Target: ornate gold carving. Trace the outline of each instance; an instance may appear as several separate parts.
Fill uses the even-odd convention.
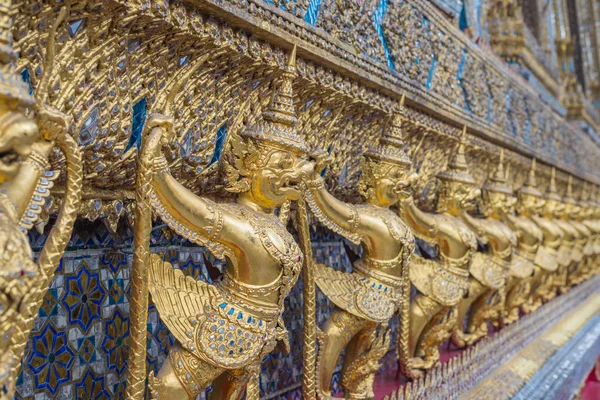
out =
[[[1,395],[12,396],[14,373],[38,307],[67,243],[77,213],[89,219],[103,215],[114,232],[122,211],[115,211],[120,201],[133,200],[134,152],[128,150],[133,103],[145,98],[154,114],[148,121],[137,167],[135,260],[132,274],[131,345],[127,395],[139,399],[144,393],[148,290],[181,347],[172,351],[161,373],[149,380],[154,396],[192,396],[212,381],[215,396],[258,398],[258,362],[287,336],[280,318],[284,298],[296,280],[304,252],[304,396],[315,398],[315,329],[314,280],[339,308],[326,326],[319,369],[321,388],[326,392],[332,363],[343,346],[348,347],[343,383],[350,397],[371,397],[372,376],[387,347],[386,321],[399,308],[402,324],[397,347],[403,372],[412,378],[439,362],[438,346],[463,319],[465,306],[473,309],[466,336],[456,329],[454,341],[462,346],[484,336],[486,320],[497,320],[506,306],[505,323],[514,322],[521,307],[526,312],[598,272],[600,206],[592,198],[576,203],[570,176],[564,199],[559,198],[553,171],[543,217],[533,174],[518,195],[517,216],[509,209],[512,192],[503,175],[503,159],[484,186],[483,219],[475,219],[465,213],[489,167],[485,165],[498,145],[464,134],[445,171],[446,145],[458,134],[457,121],[469,120],[478,136],[540,156],[552,164],[595,180],[598,150],[587,135],[568,126],[507,71],[461,36],[424,1],[390,2],[387,14],[380,9],[386,2],[323,1],[322,16],[310,30],[301,20],[309,6],[306,1],[232,2],[224,13],[216,2],[96,2],[34,3],[19,0],[13,28],[11,2],[0,2],[0,178],[0,241],[5,251],[0,277]],[[223,281],[213,286],[191,280],[148,252],[152,210],[176,233],[229,262]],[[315,217],[333,231],[364,247],[364,258],[355,263],[352,275],[312,263],[306,205],[300,200],[303,191]],[[521,52],[527,36],[513,1],[503,1],[491,12],[492,46],[511,59]],[[35,266],[23,231],[46,224],[45,202],[56,180],[63,186],[53,204],[60,214]],[[403,215],[417,235],[439,247],[435,260],[413,257],[413,236],[400,219],[387,209],[400,200]],[[586,102],[574,76],[565,73],[562,100],[570,118],[585,112]],[[331,162],[323,180],[314,173],[305,153],[317,143],[331,150]],[[258,39],[276,35],[280,44],[303,43],[298,65],[286,65],[283,50]],[[16,64],[30,72],[37,105],[13,66],[11,30],[15,33],[22,58]],[[302,251],[285,229],[292,201],[299,201],[296,214]],[[392,94],[408,86],[412,109],[394,109]],[[215,136],[222,126],[228,130],[222,163],[211,161],[217,147]],[[244,25],[254,36],[226,24],[231,17],[252,16]],[[66,20],[85,19],[86,34],[68,31]],[[565,38],[558,41],[560,60],[569,60],[572,44]],[[360,191],[368,203],[359,205],[337,201],[327,190],[353,202]],[[474,232],[491,250],[475,256]],[[95,121],[98,133],[89,141],[80,132]],[[507,152],[515,165],[524,166],[525,156]],[[84,170],[87,201],[79,208]],[[382,122],[390,110],[398,112],[389,124]],[[477,168],[471,175],[467,163],[467,144],[470,160]],[[419,291],[410,302],[410,281]],[[410,163],[423,179],[417,185]],[[518,234],[517,244],[505,225]],[[181,154],[190,145],[193,156]],[[222,19],[207,17],[207,9]],[[123,212],[131,217],[131,202]],[[412,161],[404,147],[413,148]],[[414,186],[421,196],[413,201]],[[336,64],[335,72],[322,66]]]
[[[468,271],[476,248],[475,234],[469,230],[460,217],[462,212],[473,207],[473,201],[481,194],[469,172],[465,156],[465,127],[457,149],[448,164],[447,169],[437,174],[439,187],[435,214],[422,212],[410,199],[402,203],[403,218],[409,224],[416,235],[438,246],[438,260],[433,261],[415,262],[415,272],[410,279],[420,292],[411,302],[411,319],[410,350],[415,368],[430,369],[439,362],[438,346],[449,337],[457,321],[457,306],[469,287]],[[422,266],[427,266],[426,273],[416,273]]]
[[[409,329],[408,308],[410,293],[408,271],[410,258],[414,249],[414,239],[410,231],[388,207],[412,195],[412,186],[416,180],[416,175],[410,171],[410,159],[404,151],[404,106],[403,97],[391,118],[379,143],[370,147],[364,155],[363,166],[364,171],[360,185],[367,204],[358,206],[340,201],[331,195],[321,182],[320,174],[328,157],[322,154],[318,155],[315,175],[308,184],[307,202],[318,219],[338,233],[363,246],[363,258],[354,264],[354,271],[348,274],[320,265],[316,268],[316,283],[323,292],[338,308],[326,323],[322,335],[319,360],[320,395],[326,397],[330,396],[331,378],[339,355],[347,344],[345,366],[342,381],[347,395],[351,398],[372,398],[373,379],[379,360],[385,353],[387,341],[384,328],[395,311],[400,308],[402,329],[400,341],[401,367],[406,375],[413,376],[407,342]],[[375,333],[377,325],[382,329],[379,338]]]
[[[501,221],[504,215],[511,212],[515,202],[511,189],[507,186],[504,170],[504,155],[501,150],[498,166],[494,172],[488,178],[483,186],[481,207],[484,218],[474,218],[466,212],[461,213],[463,220],[475,233],[480,241],[488,246],[487,252],[477,254],[470,267],[470,272],[475,280],[471,284],[468,298],[462,301],[458,313],[458,324],[453,334],[454,344],[462,347],[466,344],[471,344],[487,334],[487,321],[499,323],[503,318],[507,287],[511,266],[513,262],[513,252],[517,244],[517,235]],[[466,329],[466,334],[462,332],[463,321],[470,306],[471,310]],[[518,278],[513,274],[514,280]]]
[[[381,324],[378,328],[374,327],[362,330],[348,346],[342,374],[342,384],[346,392],[344,398],[351,399],[374,399],[373,385],[376,373],[380,367],[379,361],[387,352],[389,348],[389,331],[386,324]],[[352,360],[352,362],[345,361]]]
[[[70,237],[71,230],[77,214],[81,188],[81,158],[77,146],[67,133],[71,124],[70,118],[44,104],[48,88],[42,83],[34,101],[27,87],[15,70],[15,55],[12,49],[12,2],[5,1],[0,4],[0,73],[2,80],[0,87],[0,189],[0,246],[3,250],[0,271],[0,398],[12,399],[14,395],[14,385],[21,368],[19,362],[23,356],[26,343],[42,300]],[[53,171],[47,171],[49,154],[56,144],[66,158],[68,187],[55,224],[35,264],[25,232],[35,224],[43,210],[48,193],[56,176]],[[65,16],[63,12],[57,18],[47,40],[49,47],[53,45],[55,29]],[[52,73],[53,61],[52,54],[47,54],[45,77]],[[37,101],[39,108],[34,121],[26,116]]]
[[[522,186],[517,192],[517,202],[515,208],[518,216],[508,212],[503,215],[503,220],[516,234],[518,241],[518,245],[514,252],[510,270],[510,275],[507,285],[507,291],[504,324],[515,322],[519,318],[519,309],[528,312],[539,307],[545,293],[548,289],[548,270],[552,271],[553,266],[556,262],[553,256],[548,257],[548,253],[542,246],[544,236],[543,232],[532,219],[533,216],[538,216],[544,204],[541,193],[537,188],[537,183],[535,175],[536,159],[533,159],[529,174]]]
[[[237,203],[219,204],[193,194],[173,178],[163,162],[154,162],[163,157],[161,149],[173,136],[174,119],[154,114],[146,123],[146,138],[140,161],[139,179],[150,186],[138,185],[138,190],[149,198],[137,204],[147,214],[151,205],[176,232],[226,257],[230,261],[223,281],[213,286],[186,276],[155,256],[149,264],[138,263],[139,283],[135,290],[143,317],[143,303],[147,301],[144,268],[148,267],[148,287],[161,317],[179,342],[181,349],[173,351],[156,378],[164,382],[155,385],[171,395],[185,393],[192,398],[211,381],[229,396],[240,386],[245,386],[246,379],[239,385],[223,377],[243,368],[253,378],[246,393],[248,398],[256,399],[258,395],[254,370],[262,360],[286,334],[280,319],[284,299],[298,277],[303,257],[298,246],[273,211],[288,201],[302,198],[301,182],[313,171],[313,165],[306,158],[304,141],[296,132],[296,120],[292,85],[295,74],[295,54],[294,50],[261,121],[243,130],[242,136],[232,139],[232,162],[238,169],[228,169],[228,187],[238,193]],[[141,225],[137,233],[136,245],[141,255],[147,254],[149,243],[148,231]],[[136,358],[136,349],[144,346],[144,336],[138,332],[133,338],[139,343],[132,347],[131,360]],[[171,106],[168,102],[176,93],[165,96],[164,111],[168,112]],[[147,224],[150,220],[136,216],[136,223]],[[143,365],[136,374],[136,379],[144,378]],[[139,391],[131,389],[131,396],[141,396]],[[178,91],[185,78],[173,87]],[[242,112],[237,121],[246,116]]]

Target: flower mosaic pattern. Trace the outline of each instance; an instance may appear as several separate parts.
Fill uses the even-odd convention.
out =
[[[123,316],[120,310],[117,309],[109,320],[105,321],[105,336],[102,344],[102,348],[106,355],[107,370],[115,370],[118,376],[121,376],[126,368],[127,355],[129,347],[127,341],[129,337],[129,318]]]
[[[75,354],[67,340],[67,334],[63,331],[58,331],[50,321],[40,334],[32,337],[32,348],[28,358],[27,362],[34,376],[35,387],[38,389],[47,389],[53,396],[62,384],[70,381],[71,377],[71,369]]]
[[[96,319],[100,319],[100,309],[105,297],[106,292],[103,287],[98,273],[89,273],[87,264],[81,263],[78,275],[67,277],[65,283],[66,291],[61,300],[67,311],[68,320],[69,324],[73,324],[79,325],[84,332],[88,331],[92,322]]]
[[[58,315],[59,304],[58,293],[58,289],[54,288],[50,288],[46,293],[44,297],[42,305],[40,308],[38,313],[40,317],[50,317]]]
[[[63,259],[63,269],[57,273],[40,311],[35,332],[27,346],[23,374],[19,377],[17,399],[47,400],[56,398],[83,399],[125,399],[129,332],[129,287],[130,258],[121,250],[114,250],[115,242],[104,236],[102,226],[95,233],[89,223],[75,230],[70,246],[86,249],[84,255],[77,250],[68,251]],[[301,399],[301,391],[298,385],[301,380],[302,340],[301,335],[290,335],[292,350],[290,354],[275,352],[265,358],[261,378],[261,397],[268,397],[275,392],[280,393],[277,398],[288,399]],[[226,266],[217,260],[203,248],[179,246],[175,249],[173,243],[181,244],[181,239],[157,229],[152,236],[153,250],[159,253],[175,267],[198,279],[209,280]],[[160,319],[154,305],[149,306],[147,348],[147,370],[158,372],[174,339]],[[333,237],[319,237],[313,241],[315,258],[347,272],[351,270],[343,245]],[[301,295],[303,286],[300,281],[286,300],[286,309],[283,318],[290,332],[299,332],[303,329]],[[326,319],[331,307],[329,301],[319,292],[317,319],[321,325]],[[82,305],[89,302],[90,294],[95,300],[88,318],[83,315],[91,310],[83,310]],[[338,393],[339,370],[333,378],[333,392]],[[36,232],[31,232],[31,243],[43,243]],[[131,238],[124,238],[122,242],[127,246]],[[50,354],[54,351],[54,363],[50,363]],[[84,292],[88,297],[87,302],[82,302]]]
[[[80,382],[75,385],[76,389],[76,399],[87,400],[94,400],[107,399],[111,397],[105,389],[105,377],[101,375],[96,375],[92,370],[88,369]]]

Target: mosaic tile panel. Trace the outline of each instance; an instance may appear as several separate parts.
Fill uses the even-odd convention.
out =
[[[129,320],[130,269],[132,261],[131,236],[123,233],[118,239],[113,238],[104,224],[79,221],[67,251],[45,297],[28,344],[21,374],[18,383],[17,399],[123,399],[126,387]],[[301,399],[303,313],[302,308],[302,281],[299,281],[286,300],[283,318],[290,333],[291,354],[275,352],[264,359],[260,380],[261,398]],[[153,252],[161,254],[163,258],[195,278],[211,282],[223,272],[224,264],[199,247],[191,245],[159,228],[153,231],[151,242]],[[347,250],[359,255],[360,249],[329,233],[313,232],[313,250],[316,261],[349,273],[352,269]],[[158,372],[174,340],[160,318],[153,304],[149,304],[147,358],[148,371]],[[321,327],[332,309],[332,303],[317,289],[317,322]],[[35,249],[43,246],[44,237],[35,232],[30,232],[30,241]],[[339,394],[341,359],[333,379],[333,392]],[[397,319],[391,322],[394,331],[398,323]]]

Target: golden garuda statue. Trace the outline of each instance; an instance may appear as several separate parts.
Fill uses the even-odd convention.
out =
[[[234,203],[218,203],[190,192],[173,177],[161,149],[172,129],[173,119],[155,114],[147,120],[138,174],[150,177],[147,192],[154,210],[174,231],[194,243],[205,246],[215,255],[226,259],[227,267],[222,280],[213,285],[186,276],[156,255],[151,256],[148,271],[149,290],[161,318],[179,343],[170,351],[167,359],[156,377],[150,376],[150,383],[154,396],[161,399],[194,398],[212,382],[214,398],[237,398],[242,395],[248,381],[252,378],[245,398],[258,399],[258,374],[263,357],[272,351],[280,340],[287,344],[287,332],[281,319],[285,298],[297,280],[304,259],[300,248],[274,213],[283,203],[301,199],[304,191],[302,182],[313,173],[313,164],[308,160],[305,142],[297,133],[292,84],[295,74],[295,48],[280,82],[260,121],[242,132],[240,136],[231,137],[235,168],[228,168],[228,189],[238,194]]]
[[[587,227],[590,232],[591,237],[586,245],[587,249],[583,252],[589,253],[589,258],[584,268],[581,269],[574,283],[580,283],[592,277],[599,261],[600,251],[600,227],[597,213],[598,209],[598,205],[593,197],[590,186],[585,182],[580,200],[581,211],[577,219],[580,221]]]
[[[510,270],[510,275],[506,289],[505,314],[504,324],[514,323],[519,317],[519,311],[529,312],[533,306],[532,290],[539,288],[543,280],[543,271],[548,269],[555,270],[556,263],[553,259],[548,262],[543,256],[542,252],[538,258],[538,253],[543,240],[543,232],[531,218],[532,215],[538,215],[544,203],[541,192],[537,188],[535,173],[536,158],[534,158],[527,178],[523,185],[516,193],[516,202],[515,207],[517,214],[510,212],[504,214],[503,220],[510,229],[517,235],[518,245],[514,252]]]
[[[452,336],[453,342],[456,346],[461,347],[471,344],[487,335],[487,321],[499,323],[503,317],[506,292],[506,286],[513,260],[512,256],[517,244],[517,238],[515,234],[502,220],[505,214],[509,213],[515,202],[511,189],[507,186],[504,173],[503,158],[503,152],[501,152],[500,162],[494,173],[487,179],[482,188],[482,195],[481,208],[484,218],[475,218],[466,211],[462,212],[462,219],[466,224],[476,235],[480,242],[487,246],[487,252],[478,252],[472,263],[469,270],[472,277],[468,297],[462,301],[459,307],[457,324]],[[463,332],[463,322],[470,307],[470,313],[466,326],[466,332]]]
[[[533,215],[532,218],[542,230],[544,237],[543,244],[538,252],[540,255],[536,257],[545,265],[544,284],[543,288],[538,287],[534,295],[534,308],[538,308],[543,302],[548,301],[555,297],[557,288],[562,284],[560,277],[561,272],[570,262],[570,250],[563,245],[565,233],[557,223],[555,217],[557,212],[562,205],[560,196],[557,193],[555,178],[555,171],[553,167],[550,182],[543,197],[544,203],[539,215]]]
[[[15,69],[15,56],[12,46],[12,5],[10,1],[1,1],[0,7],[0,255],[0,399],[14,399],[14,386],[20,370],[26,344],[40,305],[69,240],[78,209],[81,193],[81,157],[76,142],[67,133],[71,120],[45,105],[44,77],[52,73],[52,59],[46,61],[48,66],[35,98],[30,93],[29,88]],[[26,232],[37,223],[58,172],[50,170],[48,157],[56,144],[66,157],[67,173],[66,188],[57,219],[35,263]],[[41,105],[34,120],[27,115],[36,108],[36,103]],[[54,32],[47,40],[51,44],[54,39]]]
[[[426,370],[431,368],[439,362],[439,353],[438,346],[450,336],[456,322],[457,306],[469,289],[469,267],[477,248],[477,242],[474,234],[461,219],[461,212],[474,208],[474,200],[480,196],[480,189],[475,186],[475,182],[469,171],[465,156],[466,132],[465,126],[458,147],[448,164],[448,168],[437,175],[438,183],[436,213],[423,212],[415,205],[412,196],[402,202],[401,213],[415,235],[437,247],[439,253],[434,261],[414,255],[410,270],[410,280],[418,291],[411,301],[409,347],[409,352],[412,356],[412,368]]]
[[[595,233],[594,250],[595,255],[594,262],[590,266],[590,270],[589,274],[594,275],[600,272],[600,187],[596,186],[595,195],[591,195],[589,202],[590,204],[590,208],[592,208],[591,221]]]
[[[521,306],[522,311],[526,313],[532,312],[541,306],[544,298],[553,289],[552,276],[558,266],[555,250],[544,246],[544,231],[539,225],[548,224],[547,220],[541,219],[541,223],[537,223],[545,203],[542,193],[539,191],[535,174],[536,161],[534,157],[528,176],[522,186],[517,192],[516,215],[507,214],[505,220],[509,227],[517,233],[519,243],[515,255],[517,263],[521,259],[534,264],[534,272],[529,281],[530,291],[525,302]],[[513,323],[513,318],[518,316],[518,310],[515,303],[520,301],[510,299],[514,296],[518,297],[520,293],[513,294],[509,290],[506,303],[507,320]],[[547,228],[552,230],[552,225]]]
[[[581,254],[581,261],[577,264],[571,264],[570,268],[567,272],[567,286],[573,286],[580,282],[581,271],[584,271],[588,263],[592,261],[593,250],[592,237],[592,233],[588,227],[583,223],[582,218],[583,207],[580,201],[575,198],[572,188],[572,175],[568,176],[567,189],[563,201],[565,204],[565,213],[568,217],[568,222],[577,232],[575,247],[578,254]]]
[[[362,244],[362,258],[354,262],[353,273],[344,273],[320,264],[316,266],[315,281],[324,294],[337,306],[325,323],[321,337],[318,365],[320,394],[325,397],[331,396],[331,379],[340,353],[346,347],[342,383],[347,398],[365,399],[375,397],[372,390],[373,378],[379,367],[379,360],[387,351],[389,344],[387,340],[378,339],[387,336],[386,331],[387,322],[399,307],[401,316],[402,366],[405,373],[410,375],[408,348],[410,285],[408,270],[411,256],[414,250],[414,238],[410,230],[394,212],[390,211],[390,207],[412,195],[412,186],[416,180],[416,174],[411,171],[411,160],[404,151],[404,133],[402,129],[403,97],[377,146],[371,147],[364,155],[359,189],[367,204],[355,205],[340,201],[329,194],[317,167],[309,188],[306,200],[314,215],[324,224],[356,244]]]
[[[567,279],[569,271],[574,271],[581,262],[583,258],[582,248],[578,243],[580,232],[569,222],[571,214],[575,211],[579,211],[574,199],[566,199],[566,201],[558,194],[555,181],[555,169],[553,166],[552,171],[551,180],[546,192],[546,206],[548,209],[547,213],[552,212],[554,217],[553,221],[560,229],[563,233],[562,241],[558,250],[558,257],[559,267],[554,277],[554,284],[560,293],[565,293],[568,289],[568,281]]]

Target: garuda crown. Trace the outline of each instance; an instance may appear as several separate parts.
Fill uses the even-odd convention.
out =
[[[285,69],[281,78],[281,81],[268,106],[261,116],[263,118],[240,134],[243,136],[273,143],[277,145],[281,145],[304,152],[308,151],[305,141],[297,132],[296,126],[298,121],[296,116],[293,98],[293,82],[296,76],[296,46],[294,46]]]

